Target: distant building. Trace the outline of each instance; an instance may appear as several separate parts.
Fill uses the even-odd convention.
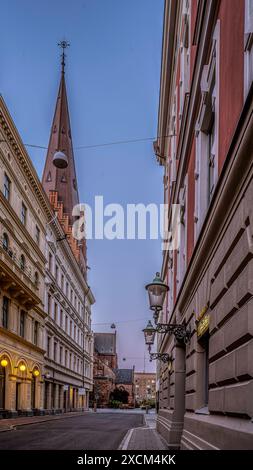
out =
[[[155,400],[156,396],[156,374],[154,373],[134,372],[134,379],[135,399],[136,403],[140,403],[146,400]]]
[[[115,381],[116,377],[114,369],[118,368],[117,367],[116,338],[116,333],[94,333],[94,345],[93,368],[94,392],[93,400],[95,398],[99,407],[107,407],[109,404],[111,394],[115,387]]]
[[[128,404],[132,406],[136,405],[135,404],[135,400],[134,379],[134,368],[132,369],[115,369],[116,378],[115,382],[118,389],[125,390],[128,392]]]

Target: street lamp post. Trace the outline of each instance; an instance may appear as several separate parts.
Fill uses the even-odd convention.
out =
[[[186,343],[190,340],[191,332],[190,328],[187,329],[186,324],[176,324],[171,323],[167,324],[163,323],[158,323],[159,318],[159,314],[163,307],[164,301],[167,293],[169,289],[169,286],[163,282],[160,276],[160,273],[156,273],[156,277],[154,278],[153,282],[146,285],[145,287],[148,292],[149,297],[150,309],[154,312],[153,316],[156,327],[153,327],[151,321],[148,322],[147,327],[143,330],[144,334],[145,342],[148,347],[150,355],[150,360],[160,360],[166,363],[170,360],[170,355],[166,353],[151,353],[151,347],[154,343],[156,333],[164,333],[169,335],[174,334],[177,341]]]

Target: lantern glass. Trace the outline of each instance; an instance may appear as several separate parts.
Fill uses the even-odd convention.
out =
[[[36,377],[38,377],[40,374],[38,369],[36,369],[33,371],[33,375]]]
[[[2,367],[7,367],[8,363],[8,360],[4,358],[0,361],[2,362],[0,363]]]
[[[146,345],[150,345],[150,346],[154,344],[155,338],[156,330],[153,326],[151,322],[152,321],[149,321],[145,329],[143,329],[144,334],[145,342]]]
[[[148,291],[150,307],[151,310],[162,310],[166,294],[169,288],[162,280],[160,276],[160,273],[156,273],[156,277],[154,278],[153,282],[147,285],[146,286],[146,290]]]
[[[26,368],[25,364],[21,364],[19,367],[20,371],[23,372],[27,369]]]

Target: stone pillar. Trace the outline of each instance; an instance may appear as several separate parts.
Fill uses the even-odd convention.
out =
[[[42,411],[44,408],[44,382],[41,380],[37,380],[36,387],[37,387],[36,394],[36,408],[37,408]]]
[[[43,348],[44,346],[44,328],[42,328],[41,324],[39,324],[38,329],[38,347]]]
[[[30,342],[33,342],[33,337],[32,324],[33,326],[32,317],[28,314],[27,314],[25,320],[25,339]]]
[[[28,379],[24,380],[23,380],[20,385],[20,407],[21,411],[30,412],[31,412],[31,381]]]
[[[52,408],[52,403],[51,396],[52,390],[51,392],[52,384],[51,382],[46,382],[45,385],[46,401],[46,408],[47,410],[51,410]]]
[[[5,408],[10,411],[13,412],[17,411],[16,410],[16,377],[12,375],[9,375],[9,378],[6,377],[6,381],[5,400]]]
[[[185,408],[185,347],[178,343],[176,343],[175,352],[175,385],[174,410],[172,418],[171,428],[169,434],[169,445],[172,445],[174,447],[179,447],[183,428]]]
[[[18,326],[18,320],[19,316],[18,313],[18,307],[16,303],[12,302],[11,301],[9,312],[8,327],[10,331],[17,334],[18,333],[19,335]]]
[[[64,400],[64,395],[63,386],[61,385],[59,385],[59,408],[63,410]]]
[[[54,389],[54,408],[57,409],[59,408],[59,385],[57,384],[55,384]]]

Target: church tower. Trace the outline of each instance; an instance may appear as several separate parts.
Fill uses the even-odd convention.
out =
[[[77,260],[81,266],[83,272],[86,272],[86,245],[85,240],[81,243],[74,239],[72,235],[72,227],[74,220],[72,213],[73,207],[79,203],[79,199],[76,174],[73,148],[71,130],[70,120],[65,79],[65,49],[70,45],[65,41],[60,41],[59,46],[63,49],[61,67],[61,77],[53,121],[52,124],[47,153],[42,180],[42,184],[57,215],[60,222],[63,227],[68,241]]]

